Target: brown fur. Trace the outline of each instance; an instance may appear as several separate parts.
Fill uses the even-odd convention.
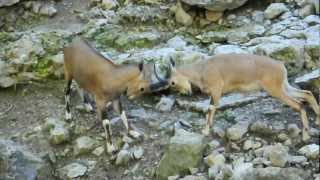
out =
[[[103,121],[102,112],[107,102],[117,100],[125,91],[127,96],[131,99],[149,91],[149,77],[145,77],[145,74],[143,66],[139,67],[136,65],[116,65],[98,53],[84,40],[77,38],[70,45],[70,46],[64,49],[64,63],[65,79],[69,82],[74,79],[81,88],[95,96],[98,117],[100,121]],[[110,147],[112,144],[110,127],[107,127],[106,132],[106,136]]]
[[[311,92],[297,89],[289,85],[287,78],[287,72],[283,63],[264,56],[244,54],[226,54],[222,55],[218,55],[208,58],[207,60],[196,63],[173,68],[169,82],[171,87],[182,93],[191,93],[191,84],[199,87],[202,91],[210,96],[213,104],[207,114],[206,126],[204,132],[204,133],[208,135],[216,107],[219,105],[219,100],[223,94],[231,92],[249,92],[261,89],[265,90],[272,96],[279,99],[300,113],[303,126],[303,139],[306,140],[309,138],[308,131],[309,127],[305,111],[301,104],[302,100],[310,104],[317,116],[317,124],[320,124],[320,109],[314,97]]]

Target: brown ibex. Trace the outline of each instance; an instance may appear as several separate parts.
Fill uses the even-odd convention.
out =
[[[213,117],[218,106],[220,97],[225,93],[237,91],[248,92],[256,90],[263,89],[271,96],[279,99],[300,113],[303,128],[302,135],[302,139],[305,141],[310,138],[308,131],[309,127],[308,121],[305,109],[302,106],[302,102],[308,102],[311,106],[316,115],[316,121],[317,125],[320,125],[320,110],[315,98],[310,91],[302,90],[293,87],[288,83],[287,76],[287,71],[283,63],[264,56],[245,54],[227,54],[223,55],[217,55],[196,63],[182,66],[176,68],[175,63],[171,60],[169,79],[167,81],[171,87],[181,93],[188,94],[192,93],[191,85],[198,87],[202,92],[208,94],[211,98],[210,107],[206,115],[206,124],[202,134],[208,135],[213,122]],[[159,80],[160,76],[156,76]]]
[[[111,129],[109,120],[103,120],[103,114],[102,112],[106,104],[111,101],[116,100],[124,93],[131,99],[135,98],[143,93],[150,91],[150,87],[159,87],[150,85],[149,77],[146,77],[143,63],[136,65],[116,65],[104,57],[99,53],[84,40],[76,37],[71,44],[64,49],[64,67],[65,79],[67,83],[65,94],[66,108],[66,118],[71,120],[70,103],[70,88],[72,80],[75,80],[80,87],[86,91],[94,95],[96,104],[98,119],[102,122],[106,137],[108,153],[115,151],[115,147],[113,145],[111,137]],[[130,130],[130,126],[126,118],[121,118],[126,126],[128,133]]]

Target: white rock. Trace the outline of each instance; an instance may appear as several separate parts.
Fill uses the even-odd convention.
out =
[[[303,21],[312,26],[318,24],[320,24],[320,17],[316,15],[310,15],[306,17],[303,19]]]
[[[127,150],[121,150],[118,154],[116,160],[116,165],[124,165],[128,163],[131,159],[131,153]]]
[[[83,136],[81,137],[80,137],[76,139],[76,143],[74,149],[75,154],[77,155],[89,153],[91,151],[92,151],[95,145],[95,140],[94,140],[91,138],[87,136]]]
[[[310,159],[316,159],[319,155],[319,149],[320,149],[319,145],[315,144],[309,144],[311,145],[306,145],[301,148],[300,148],[298,152],[303,155]]]
[[[160,100],[156,105],[156,109],[157,109],[162,112],[170,112],[174,104],[175,101],[176,100],[170,97],[167,97],[163,96],[163,98],[162,96]]]
[[[273,166],[280,167],[284,167],[286,164],[288,160],[289,156],[288,152],[289,148],[280,144],[276,144],[278,145],[274,145],[268,146],[266,147],[264,153],[264,157],[266,157],[271,161],[271,165]]]
[[[282,14],[283,13],[288,11],[288,8],[284,5],[286,4],[280,3],[273,3],[269,5],[265,11],[264,14],[267,19],[273,19]]]
[[[248,129],[248,124],[246,123],[238,123],[227,129],[227,137],[231,140],[235,141],[240,140],[243,136],[243,135],[247,133]]]
[[[214,51],[215,56],[216,55],[221,54],[228,54],[232,53],[241,54],[248,54],[248,52],[240,47],[241,46],[233,45],[223,45],[216,47]]]
[[[65,166],[58,170],[60,172],[60,176],[64,179],[71,179],[79,177],[85,175],[85,172],[86,174],[88,168],[85,166],[81,164],[77,163],[71,163],[73,164],[69,164]]]
[[[100,156],[105,152],[105,148],[103,146],[99,146],[101,147],[97,147],[94,151],[93,149],[92,154],[97,155],[95,156]]]
[[[57,11],[53,4],[46,4],[42,6],[41,7],[39,11],[40,14],[50,16],[50,17],[55,15],[57,12]]]

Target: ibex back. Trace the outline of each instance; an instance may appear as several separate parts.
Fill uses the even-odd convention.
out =
[[[111,135],[110,124],[109,120],[103,120],[103,116],[102,112],[107,102],[109,102],[119,98],[121,94],[126,93],[130,100],[144,93],[149,91],[149,78],[144,76],[144,68],[143,63],[136,65],[116,65],[97,52],[85,41],[77,37],[68,47],[64,49],[64,65],[65,79],[67,83],[65,98],[66,102],[66,118],[71,120],[70,103],[70,88],[72,80],[75,80],[80,87],[94,95],[97,109],[98,118],[102,123],[105,131],[107,143],[107,149],[110,153],[115,150],[112,142]],[[122,118],[129,133],[130,126],[126,118]]]
[[[286,69],[283,63],[264,56],[244,54],[227,54],[223,55],[218,55],[208,58],[207,60],[192,64],[175,67],[175,63],[171,60],[171,74],[168,82],[172,88],[181,93],[188,94],[192,93],[191,84],[200,88],[202,92],[208,94],[211,98],[211,104],[206,116],[206,125],[203,131],[204,134],[208,134],[213,121],[214,114],[219,104],[219,100],[222,95],[229,92],[238,91],[251,91],[263,89],[270,95],[279,99],[300,113],[303,129],[303,140],[307,140],[310,138],[308,133],[309,127],[308,121],[305,109],[302,106],[302,102],[308,102],[316,114],[317,118],[316,123],[320,126],[320,110],[315,98],[310,91],[302,90],[292,87],[288,82]]]

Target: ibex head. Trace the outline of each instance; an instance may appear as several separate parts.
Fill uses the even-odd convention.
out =
[[[167,73],[167,78],[165,79],[160,78],[155,69],[155,74],[157,78],[160,82],[164,82],[162,84],[167,87],[169,86],[171,88],[179,93],[184,94],[190,95],[192,92],[191,84],[188,78],[178,71],[176,68],[175,62],[170,58],[170,66],[168,74]]]
[[[139,75],[135,78],[133,78],[129,83],[128,81],[127,92],[127,96],[130,98],[128,99],[133,99],[145,93],[150,92],[150,78],[146,76],[144,65],[143,63],[139,63],[138,67],[139,69]]]

